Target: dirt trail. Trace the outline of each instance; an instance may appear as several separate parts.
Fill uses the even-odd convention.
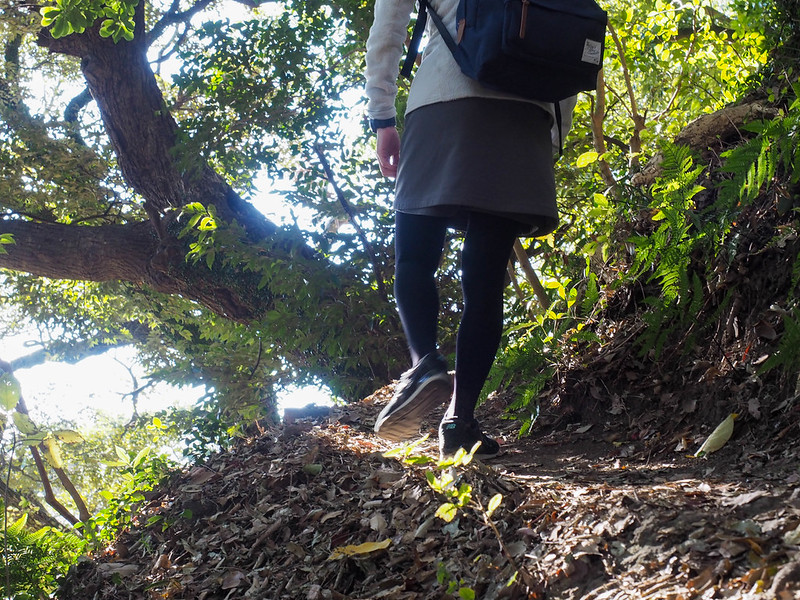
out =
[[[243,441],[235,450],[177,477],[141,510],[141,523],[158,516],[158,523],[132,530],[104,557],[77,565],[58,597],[64,599],[180,598],[207,599],[261,598],[333,599],[524,598],[583,599],[797,598],[800,594],[800,479],[797,445],[783,443],[780,456],[758,453],[755,442],[737,433],[723,449],[705,459],[688,458],[688,452],[667,452],[647,440],[630,440],[630,429],[617,427],[619,419],[562,425],[545,414],[531,436],[516,440],[516,423],[503,419],[499,402],[489,403],[480,410],[488,429],[502,433],[504,453],[494,460],[456,470],[456,485],[470,484],[472,501],[449,523],[434,515],[446,498],[430,489],[425,472],[442,473],[432,464],[417,466],[383,455],[391,447],[370,433],[372,423],[387,390],[320,423],[299,421]],[[498,492],[504,497],[488,523],[480,509]],[[426,441],[413,451],[414,456],[435,456],[435,444]]]

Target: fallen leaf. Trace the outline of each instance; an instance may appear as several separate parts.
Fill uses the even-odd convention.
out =
[[[800,526],[792,531],[787,532],[784,536],[783,540],[786,545],[791,545],[793,546],[800,545]]]
[[[370,519],[370,525],[371,529],[379,533],[383,533],[387,528],[387,522],[385,518],[379,513],[375,513]]]
[[[194,467],[189,474],[189,479],[190,483],[198,486],[203,484],[215,477],[217,473],[210,469],[203,467]]]
[[[691,413],[696,410],[697,402],[696,398],[693,396],[687,396],[682,400],[681,405],[682,411],[685,413]]]
[[[338,510],[339,511],[334,511],[327,514],[320,519],[320,523],[324,523],[329,520],[334,519],[340,516],[344,513],[344,511]]]
[[[151,572],[155,572],[161,570],[168,570],[171,566],[171,562],[169,558],[166,554],[161,554],[156,560],[152,568],[151,567]]]
[[[737,495],[733,497],[724,500],[723,504],[727,506],[732,506],[736,507],[743,506],[761,497],[769,495],[766,491],[759,490],[751,492]]]
[[[139,566],[121,563],[105,563],[97,566],[97,571],[104,575],[117,575],[121,577],[129,577],[139,572]]]
[[[765,339],[771,341],[777,339],[778,335],[774,328],[769,324],[762,320],[756,324],[754,328],[755,332],[760,338]]]
[[[242,570],[235,569],[227,572],[223,578],[221,585],[222,589],[227,590],[233,589],[242,585],[246,578],[246,574]]]
[[[428,531],[435,520],[435,517],[431,517],[422,522],[416,530],[414,534],[414,539],[418,538],[423,537],[428,533]]]
[[[718,450],[723,447],[730,438],[733,432],[735,418],[739,415],[732,413],[718,425],[693,456],[696,458],[705,456]]]
[[[337,560],[346,557],[367,554],[385,549],[390,545],[391,539],[388,538],[379,542],[366,542],[356,545],[350,545],[338,547],[333,550],[327,560]]]
[[[760,402],[758,398],[751,398],[748,402],[748,413],[755,419],[760,419],[761,417],[760,406]]]
[[[322,471],[322,465],[318,463],[311,463],[303,465],[303,471],[307,474],[314,476],[319,475]]]

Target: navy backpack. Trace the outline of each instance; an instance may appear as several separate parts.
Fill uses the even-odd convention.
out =
[[[463,73],[488,88],[518,95],[533,100],[556,103],[581,91],[596,89],[597,76],[602,66],[607,15],[594,0],[460,0],[457,10],[457,39],[453,39],[439,16],[427,0],[418,0],[420,7],[402,74],[409,78],[418,50],[428,12]]]

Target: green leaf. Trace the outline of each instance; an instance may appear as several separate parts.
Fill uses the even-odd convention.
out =
[[[40,432],[31,434],[22,439],[21,443],[25,445],[30,447],[37,446],[42,443],[48,434],[44,432]]]
[[[126,465],[131,463],[130,457],[125,449],[119,446],[115,446],[115,450],[117,455]]]
[[[494,512],[500,505],[503,497],[502,494],[498,493],[491,498],[488,504],[487,509],[487,516],[491,517]]]
[[[24,529],[27,522],[28,516],[26,512],[14,522],[7,527],[7,533],[14,536],[18,536]]]
[[[588,151],[581,154],[576,160],[576,166],[580,168],[584,168],[597,161],[598,157],[598,153],[594,151]]]
[[[0,405],[6,410],[11,410],[18,404],[21,394],[21,387],[18,381],[12,374],[7,372],[0,376]]]
[[[463,600],[475,600],[476,595],[474,590],[470,588],[466,587],[461,587],[458,592],[459,597]]]
[[[42,14],[41,24],[43,27],[47,27],[51,25],[58,17],[61,13],[61,9],[52,6],[43,7],[40,11],[41,16]]]
[[[139,467],[142,462],[146,459],[150,452],[151,448],[149,447],[145,447],[140,450],[137,454],[133,460],[131,464],[135,468]]]
[[[39,430],[27,414],[21,413],[19,411],[15,411],[12,415],[13,421],[18,430],[23,434],[27,436],[34,434]]]
[[[406,458],[404,462],[411,465],[415,465],[422,466],[436,461],[431,457],[423,455],[419,456],[413,456]]]
[[[314,476],[319,475],[323,468],[322,464],[316,463],[311,463],[303,466],[303,471],[307,474]]]
[[[63,15],[59,15],[53,22],[53,25],[51,29],[51,35],[56,39],[67,36],[73,32],[72,26]]]
[[[44,455],[49,464],[55,469],[59,469],[63,468],[63,463],[60,446],[57,439],[51,436],[47,436],[42,442],[44,446]]]
[[[447,502],[449,503],[444,503],[436,510],[435,516],[440,518],[446,522],[450,522],[454,519],[458,512],[458,508],[455,504]]]
[[[85,441],[81,434],[76,431],[70,430],[58,430],[51,433],[61,442],[69,444],[76,443],[80,443]]]

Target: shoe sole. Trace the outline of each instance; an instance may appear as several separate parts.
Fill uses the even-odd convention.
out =
[[[420,388],[404,405],[393,412],[375,425],[375,433],[388,440],[396,442],[404,441],[416,437],[419,433],[419,429],[422,422],[429,415],[430,411],[442,405],[450,399],[450,384],[441,379],[433,379]]]

